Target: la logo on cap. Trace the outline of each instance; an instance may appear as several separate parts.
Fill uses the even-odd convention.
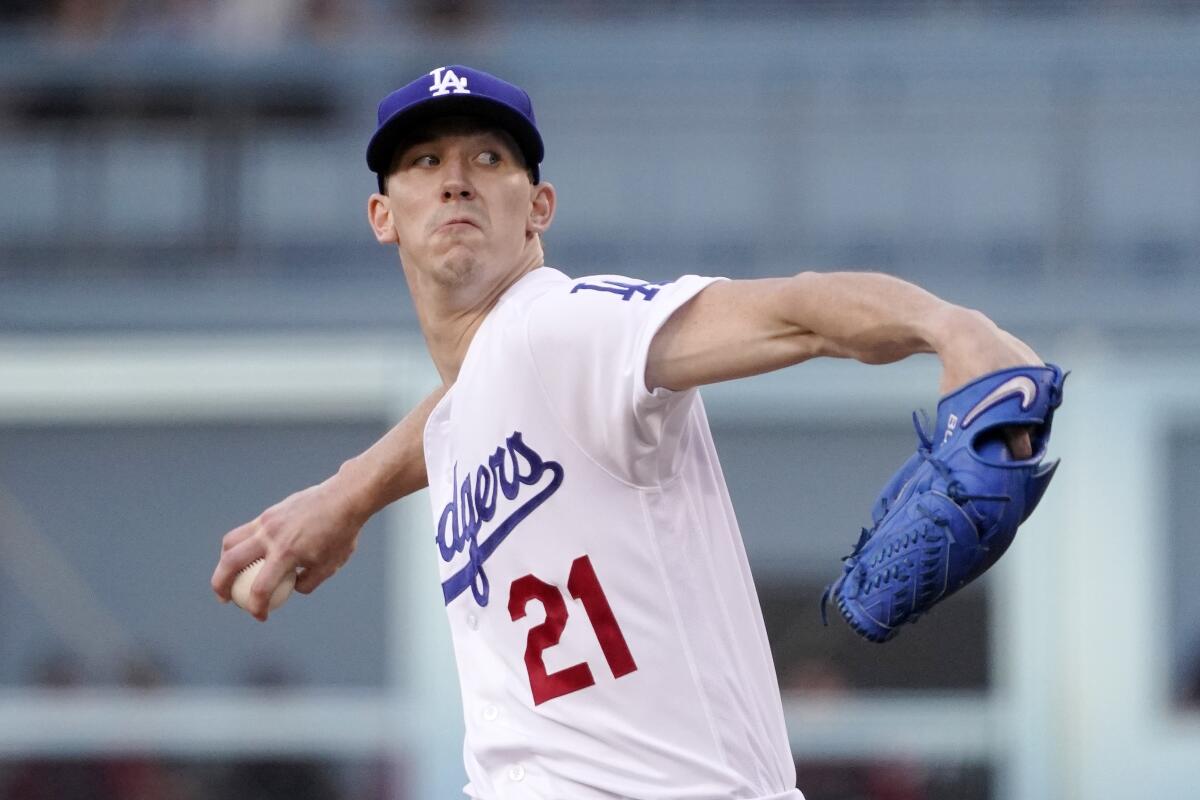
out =
[[[429,89],[433,96],[438,96],[450,94],[470,94],[468,87],[468,81],[465,76],[460,78],[453,70],[446,67],[440,67],[428,73],[434,78],[433,84]]]

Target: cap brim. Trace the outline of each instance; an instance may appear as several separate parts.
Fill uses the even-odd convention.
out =
[[[492,122],[513,136],[521,150],[527,166],[537,174],[539,165],[544,155],[543,141],[537,131],[522,114],[505,104],[482,96],[462,95],[457,96],[430,98],[396,112],[381,125],[367,146],[367,165],[372,172],[383,174],[389,171],[396,146],[407,134],[426,122],[439,117],[462,115],[481,118]]]

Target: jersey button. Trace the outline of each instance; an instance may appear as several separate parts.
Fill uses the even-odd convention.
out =
[[[467,614],[466,620],[467,626],[472,630],[476,630],[478,627],[478,617],[473,613]]]
[[[522,781],[525,776],[525,768],[521,765],[517,764],[510,767],[508,771],[508,776],[511,781],[516,782]]]
[[[495,721],[499,715],[499,709],[494,705],[490,704],[484,707],[482,714],[484,720],[490,722]]]

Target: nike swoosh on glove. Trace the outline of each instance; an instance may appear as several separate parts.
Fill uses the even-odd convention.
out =
[[[1065,373],[1056,365],[1007,368],[978,378],[940,399],[932,437],[913,415],[919,441],[916,453],[890,478],[872,508],[872,528],[864,529],[851,554],[843,559],[843,572],[823,593],[820,611],[825,622],[827,602],[832,599],[849,625],[867,640],[881,643],[894,637],[902,624],[915,622],[923,613],[989,569],[1011,544],[1018,528],[1038,505],[1060,462],[1044,461],[1054,413],[1061,403]],[[1002,430],[1011,426],[1029,426],[1034,454],[1028,459],[1012,459]]]

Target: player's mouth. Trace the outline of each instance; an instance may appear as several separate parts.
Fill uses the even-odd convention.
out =
[[[470,228],[481,230],[480,225],[472,219],[465,217],[454,217],[436,226],[435,232],[447,231],[464,230]]]

